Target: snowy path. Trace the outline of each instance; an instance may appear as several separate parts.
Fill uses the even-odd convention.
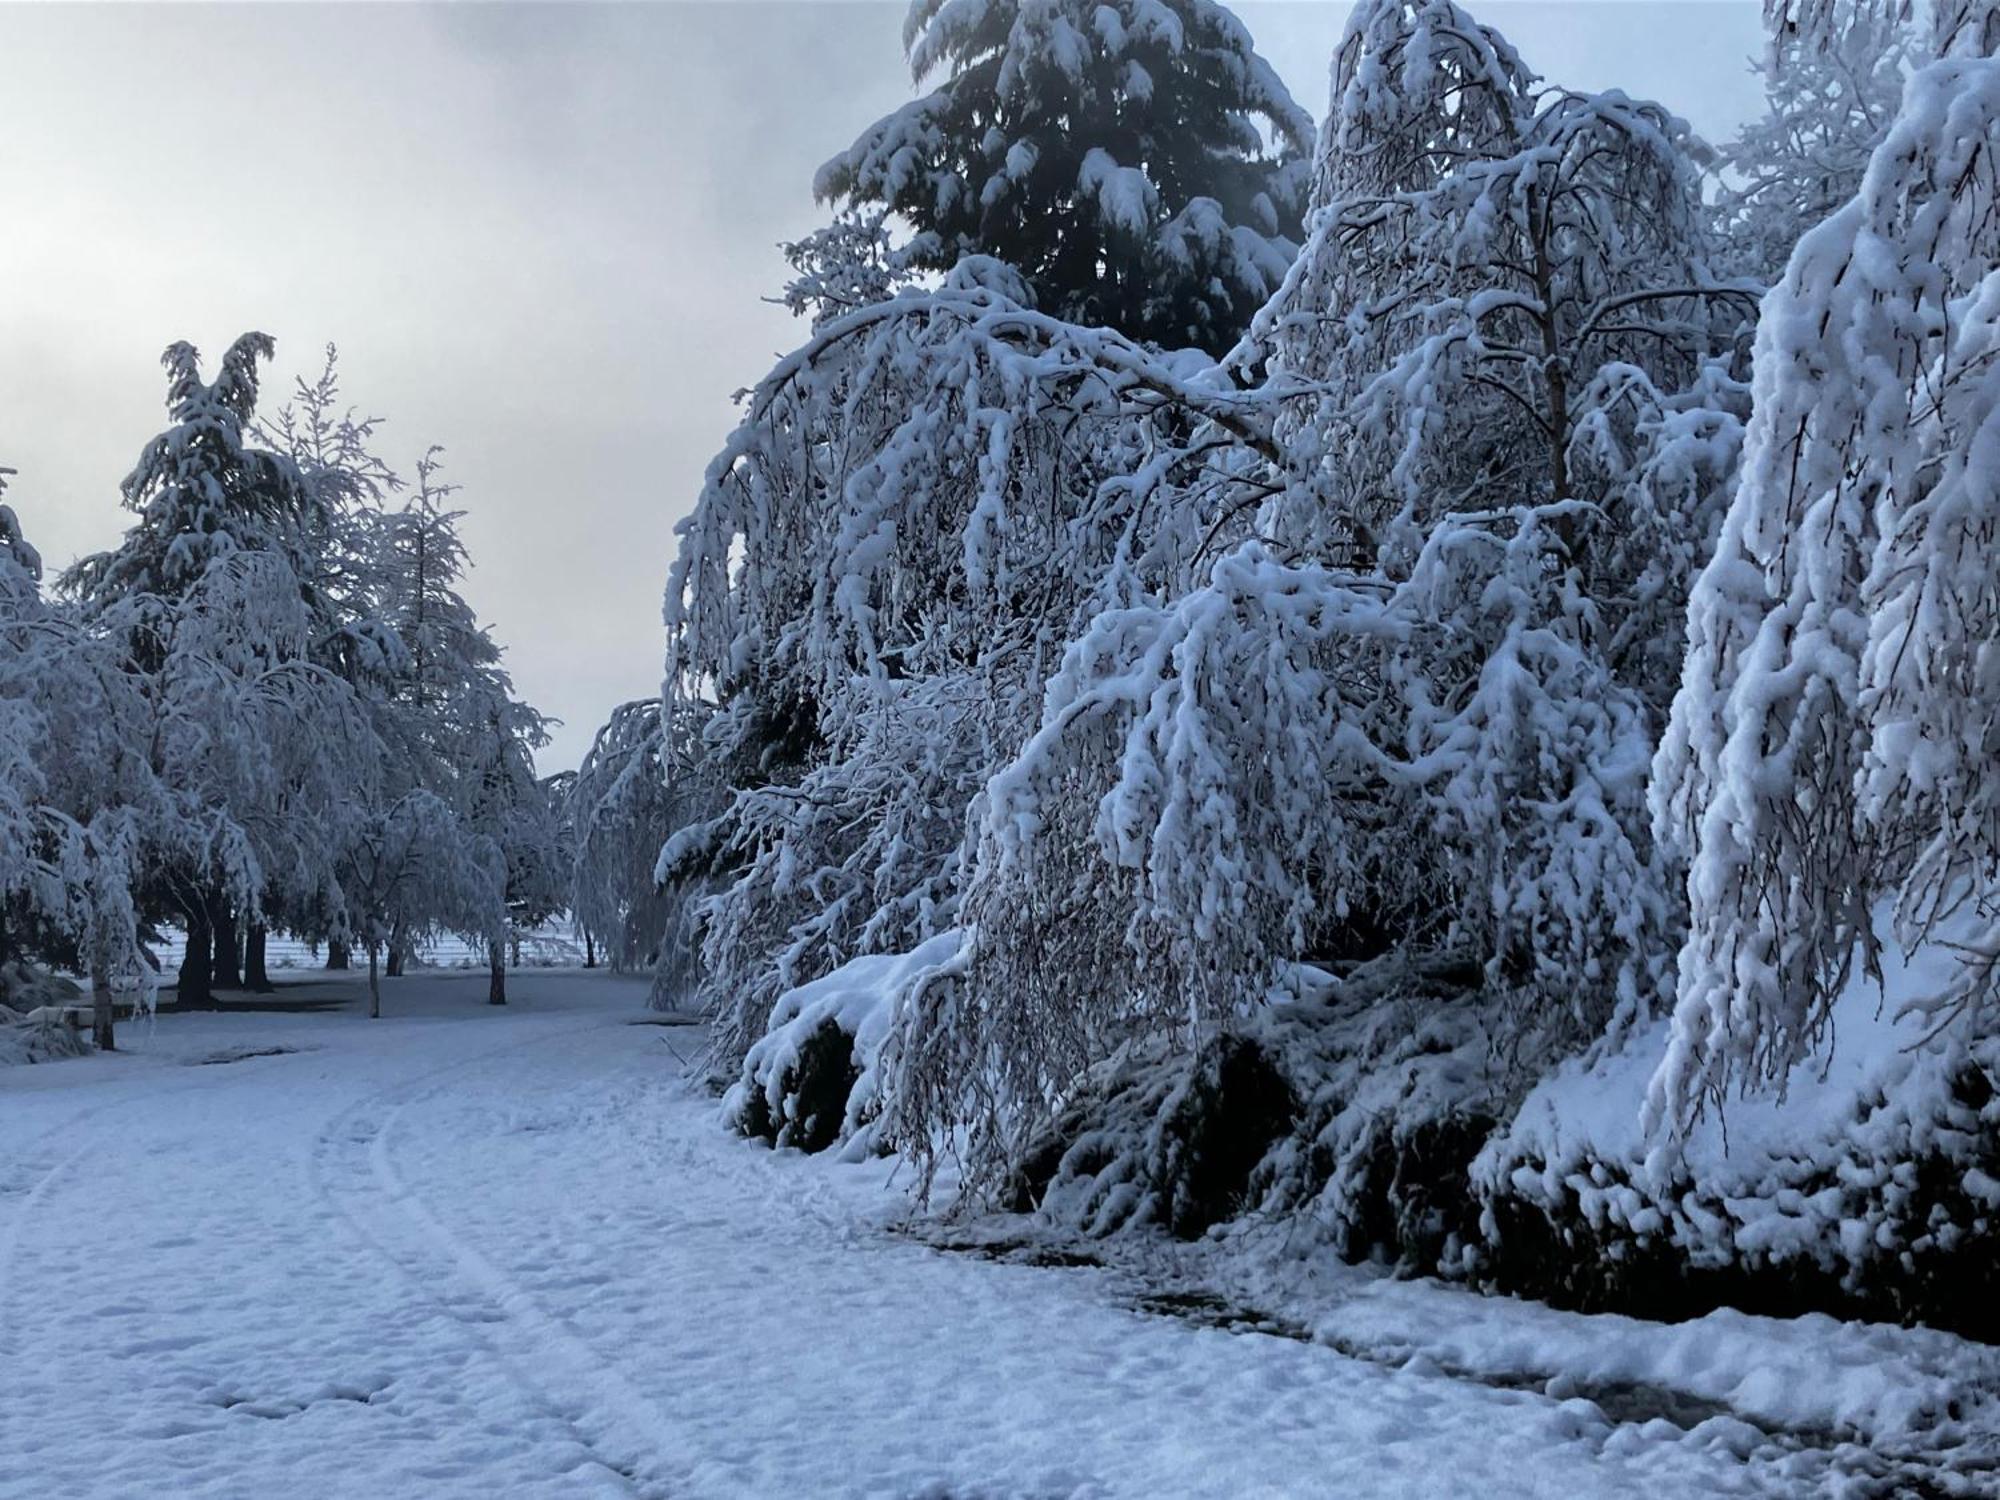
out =
[[[1943,1493],[1865,1477],[1824,1449],[1770,1442],[1739,1422],[1609,1422],[1591,1402],[1452,1376],[1433,1362],[1349,1358],[1324,1344],[1226,1332],[1134,1311],[1114,1272],[1034,1268],[930,1250],[888,1230],[901,1199],[880,1188],[886,1167],[836,1168],[737,1142],[715,1128],[713,1102],[686,1090],[663,1043],[686,1048],[687,1033],[630,1023],[639,989],[606,976],[520,975],[507,1011],[482,1005],[483,976],[409,978],[388,990],[389,1019],[370,1025],[350,1006],[317,1013],[168,1017],[121,1056],[0,1072],[0,1496],[491,1497],[916,1497],[993,1500],[1062,1496],[1648,1496]],[[1462,1327],[1454,1293],[1411,1287],[1412,1313]],[[290,987],[282,998],[352,998],[353,986]],[[297,1050],[198,1067],[202,1059],[270,1046]]]

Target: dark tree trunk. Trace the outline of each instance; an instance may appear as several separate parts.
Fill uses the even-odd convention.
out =
[[[327,944],[327,954],[325,969],[344,971],[351,969],[350,947],[346,942],[335,938],[329,938]]]
[[[506,978],[502,943],[496,939],[489,942],[489,1005],[506,1005]]]
[[[239,943],[239,929],[234,912],[226,901],[218,899],[211,903],[212,947],[212,968],[211,987],[216,990],[238,990],[243,987]]]
[[[101,944],[92,943],[93,951],[90,966],[90,979],[93,1007],[93,1040],[100,1051],[115,1051],[115,1025],[113,997],[106,959]]]
[[[243,981],[245,988],[260,993],[272,993],[273,987],[268,976],[267,959],[267,945],[268,929],[262,924],[254,924],[247,930],[245,941],[245,959]]]
[[[521,963],[521,938],[518,930],[512,930],[509,935],[511,966],[518,969]]]
[[[372,941],[368,945],[368,974],[370,994],[370,1006],[369,1015],[372,1020],[380,1017],[380,986],[377,959],[379,943]]]
[[[214,1003],[212,984],[212,949],[213,935],[207,909],[197,901],[188,913],[187,940],[176,983],[176,1003],[183,1007],[208,1006]]]
[[[386,969],[387,976],[391,978],[401,977],[404,971],[406,956],[406,940],[402,929],[399,924],[392,932],[387,946]]]
[[[587,928],[584,933],[585,941],[585,969],[594,969],[598,964],[592,935]]]

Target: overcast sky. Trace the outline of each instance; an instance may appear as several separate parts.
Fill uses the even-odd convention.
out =
[[[754,381],[800,331],[764,298],[785,279],[776,243],[821,221],[809,194],[813,168],[910,92],[900,50],[901,0],[696,0],[609,6],[0,6],[0,462],[20,470],[9,496],[52,566],[114,544],[127,522],[116,485],[163,416],[159,350],[184,337],[212,355],[253,327],[278,338],[273,397],[338,341],[349,399],[385,419],[386,456],[403,472],[428,443],[445,445],[475,568],[465,592],[501,641],[521,694],[563,721],[543,769],[572,767],[615,702],[657,692],[662,643],[659,603],[672,537],[732,419],[731,392]],[[1493,0],[1475,6],[1550,80],[1655,97],[1719,139],[1760,106],[1748,63],[1760,44],[1757,0]],[[1236,8],[1301,103],[1324,112],[1327,60],[1349,7],[1323,0],[1248,0]]]

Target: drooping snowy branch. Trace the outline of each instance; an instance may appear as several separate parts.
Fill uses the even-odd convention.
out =
[[[1987,662],[1997,602],[1991,543],[2000,468],[2000,192],[1996,192],[1995,142],[2000,139],[2000,62],[1987,58],[1936,62],[1917,73],[1855,200],[1803,238],[1762,312],[1743,483],[1690,605],[1687,671],[1660,754],[1655,803],[1662,835],[1689,848],[1692,931],[1682,951],[1674,1045],[1654,1085],[1653,1118],[1675,1120],[1728,1086],[1782,1078],[1820,1037],[1830,1002],[1854,964],[1874,965],[1874,905],[1892,899],[1902,942],[1951,937],[1948,918],[1976,918],[1963,988],[1937,999],[1946,1010],[1987,1004],[1996,841],[1987,770],[1996,732]]]

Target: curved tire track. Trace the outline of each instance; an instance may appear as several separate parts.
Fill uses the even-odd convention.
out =
[[[533,1404],[564,1423],[605,1468],[621,1476],[634,1496],[662,1500],[670,1494],[659,1442],[669,1425],[664,1414],[609,1361],[539,1306],[522,1286],[452,1232],[397,1173],[389,1147],[391,1128],[406,1109],[446,1088],[446,1081],[523,1049],[546,1046],[552,1037],[542,1033],[474,1056],[359,1100],[338,1113],[317,1135],[311,1159],[313,1192],[420,1296],[446,1314],[455,1329],[500,1369]]]

